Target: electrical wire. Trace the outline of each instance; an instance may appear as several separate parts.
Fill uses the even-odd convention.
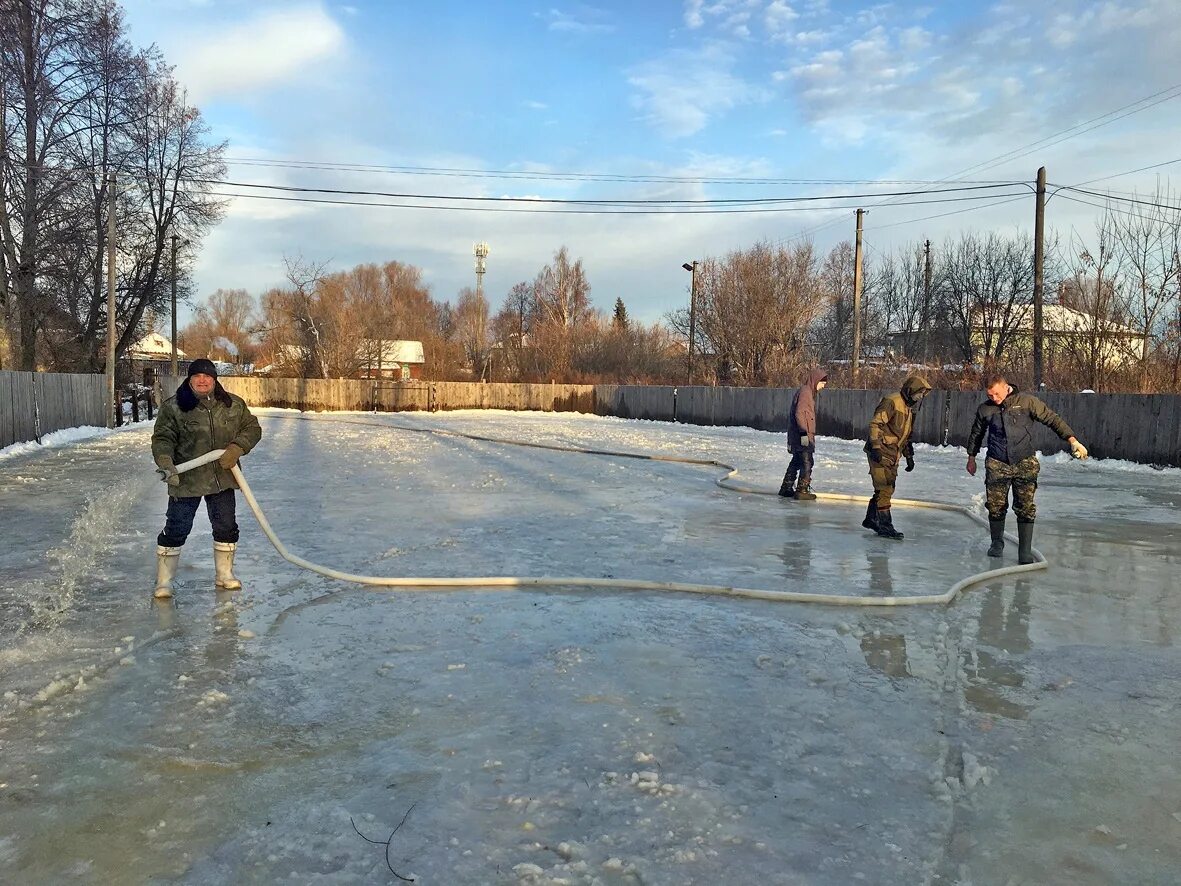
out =
[[[1081,188],[1063,185],[1059,185],[1057,194],[1065,190],[1101,199],[1108,199],[1128,203],[1169,210],[1181,213],[1181,205],[1164,203],[1142,199],[1138,197],[1123,197],[1108,193],[1099,192]]]
[[[1172,160],[1146,166],[1124,172],[1112,174],[1082,182],[1075,183],[1073,187],[1078,187],[1102,181],[1134,174],[1179,163],[1181,163],[1181,158],[1177,158]]]
[[[941,181],[953,181],[961,176],[976,172],[982,172],[997,165],[1026,156],[1036,150],[1050,147],[1173,99],[1181,95],[1181,82],[1130,103],[1007,152],[990,159],[961,170]],[[840,223],[840,218],[811,228],[780,242],[784,243],[819,233]],[[890,201],[886,201],[876,206],[889,205]]]
[[[650,215],[749,214],[830,211],[837,207],[825,206],[779,206],[765,207],[721,206],[717,207],[671,206],[650,209],[639,206],[627,208],[542,208],[530,206],[521,207],[445,205],[345,200],[265,194],[210,191],[208,195],[218,197],[255,199],[328,205],[398,208],[443,211],[518,213],[537,214],[614,215]],[[914,201],[896,204],[902,206],[963,202],[994,199],[997,194],[989,194]],[[1025,195],[1020,195],[1011,199],[1023,199]]]
[[[826,200],[862,199],[873,196],[904,196],[998,189],[1021,184],[1014,182],[998,184],[964,186],[935,189],[887,192],[883,194],[848,194],[752,198],[687,199],[574,199],[531,197],[501,197],[427,194],[307,187],[194,178],[195,182],[222,187],[252,188],[293,193],[308,193],[350,196],[367,196],[400,199],[462,201],[494,203],[546,204],[584,206],[666,206],[689,207],[697,206],[752,205],[815,202]]]

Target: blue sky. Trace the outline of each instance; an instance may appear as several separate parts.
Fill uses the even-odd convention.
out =
[[[689,0],[680,3],[248,2],[244,0],[125,0],[131,38],[160,47],[232,157],[428,168],[710,178],[941,180],[1094,118],[1181,84],[1181,20],[1174,0],[881,4],[811,0]],[[852,234],[854,205],[822,212],[641,216],[526,214],[327,206],[240,199],[205,245],[194,266],[199,294],[240,286],[256,294],[283,281],[283,255],[300,255],[341,270],[363,261],[399,260],[421,266],[437,300],[454,299],[460,287],[473,285],[472,244],[483,239],[492,246],[484,285],[494,310],[514,283],[532,278],[562,244],[585,263],[596,305],[606,310],[621,296],[633,316],[651,323],[687,301],[687,279],[681,262],[809,232],[821,250]],[[882,191],[896,186],[531,180],[288,168],[233,163],[228,177],[234,181],[423,194],[643,199],[757,197]],[[970,173],[969,179],[1030,180],[1046,164],[1051,181],[1070,184],[1181,158],[1181,89],[1178,98]],[[869,254],[926,238],[938,241],[962,230],[1030,230],[1034,203],[1030,197],[1001,205],[896,206],[865,198]],[[1091,229],[1096,211],[1060,198],[1049,201],[1049,223],[1062,231]],[[1142,193],[1181,175],[1180,162],[1096,185]],[[974,211],[912,221],[970,206]]]

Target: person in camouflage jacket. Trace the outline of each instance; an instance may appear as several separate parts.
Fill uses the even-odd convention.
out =
[[[203,497],[212,527],[217,588],[238,589],[242,583],[233,575],[232,568],[239,532],[236,521],[234,489],[239,488],[231,470],[241,456],[251,451],[261,438],[261,427],[242,398],[227,392],[217,379],[216,367],[208,359],[197,359],[189,368],[188,376],[174,395],[162,404],[152,434],[152,455],[167,485],[169,497],[165,526],[157,540],[158,567],[155,597],[170,598],[181,549],[191,531],[198,506]],[[217,460],[179,475],[176,465],[218,449],[226,450]]]
[[[869,502],[863,525],[885,538],[901,540],[905,535],[895,529],[892,522],[891,502],[895,487],[900,459],[905,459],[907,472],[914,470],[914,449],[910,439],[916,413],[922,401],[932,388],[924,378],[918,375],[911,375],[904,382],[899,392],[887,396],[881,400],[870,421],[867,441],[864,448],[869,461],[869,471],[875,491]]]
[[[1035,563],[1032,547],[1033,526],[1036,516],[1035,496],[1040,468],[1032,436],[1034,422],[1045,425],[1070,444],[1073,456],[1082,459],[1088,456],[1087,450],[1064,420],[1038,398],[1015,389],[1000,372],[986,378],[985,388],[988,399],[978,408],[967,442],[967,472],[974,476],[977,470],[976,457],[987,434],[987,450],[985,482],[991,536],[990,557],[1003,556],[1005,523],[1011,489],[1018,530],[1020,564]]]

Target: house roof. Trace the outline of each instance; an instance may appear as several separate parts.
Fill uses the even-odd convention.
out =
[[[387,366],[395,364],[425,364],[423,343],[419,341],[363,339],[357,349],[357,357],[366,363],[381,364]],[[274,350],[274,359],[280,363],[296,363],[303,359],[307,349],[297,345],[277,345]]]
[[[1052,333],[1072,333],[1094,328],[1095,318],[1088,313],[1060,304],[1044,304],[1042,320],[1044,331]],[[1025,331],[1032,331],[1034,320],[1033,305],[1017,305],[1012,308],[1016,328]],[[1145,334],[1131,327],[1108,320],[1100,323],[1105,332],[1141,338]],[[975,328],[983,324],[978,321],[979,309],[974,309],[972,315],[972,324]]]
[[[142,338],[128,349],[129,357],[140,359],[167,359],[171,357],[172,349],[172,341],[158,332],[153,331]],[[177,353],[179,359],[187,358],[185,352],[178,348]]]
[[[394,340],[390,341],[367,339],[362,342],[361,349],[367,359],[375,363],[380,359],[381,364],[420,364],[425,363],[424,350],[422,342],[407,340]]]

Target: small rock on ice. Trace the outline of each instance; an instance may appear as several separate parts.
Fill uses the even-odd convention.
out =
[[[252,639],[256,636],[254,632],[248,629],[243,629],[238,631],[238,637],[245,639]]]

